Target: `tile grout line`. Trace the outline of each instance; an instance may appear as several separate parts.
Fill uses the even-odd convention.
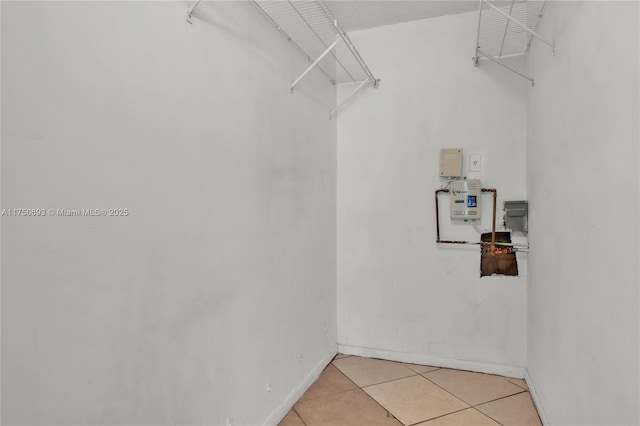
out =
[[[416,372],[416,374],[420,375],[430,373],[444,368],[440,367],[431,367],[434,369],[424,372]],[[414,371],[416,370],[411,370]],[[407,368],[409,368],[408,366]]]
[[[481,413],[485,415],[495,421],[499,423],[497,420],[485,413],[476,408],[477,406],[504,399],[525,393],[529,393],[529,397],[531,398],[531,396],[529,390],[522,390],[524,391],[518,393],[491,401],[486,402],[473,407],[474,408]],[[533,408],[541,424],[543,424],[539,413],[535,405],[536,404],[533,404]]]
[[[501,378],[511,384],[520,388],[520,389],[527,390],[528,392],[528,388],[523,387],[523,386],[513,382],[510,380],[508,379],[518,379],[509,377],[502,376],[495,376]],[[521,378],[520,380],[522,380]]]
[[[426,422],[434,420],[454,414],[471,409],[477,412],[481,415],[485,416],[495,422],[501,426],[505,426],[502,423],[494,419],[490,416],[478,410],[473,406],[468,406],[470,407],[465,408],[435,417],[420,421],[407,426],[414,426],[424,422]]]
[[[498,401],[504,399],[514,396],[518,395],[529,392],[525,390],[522,390],[522,391],[509,395],[492,400],[476,404],[477,405],[473,405],[474,408],[481,405],[490,403]]]
[[[296,414],[303,424],[305,426],[307,426],[306,422],[304,420],[300,414],[300,412],[299,414],[295,408],[295,404],[293,408],[292,406],[292,409]]]
[[[348,389],[326,395],[320,396],[303,401],[298,401],[298,403],[302,403],[315,400],[319,398],[337,395],[356,390],[362,390],[367,397],[386,412],[387,418],[391,417],[404,426],[414,426],[420,423],[437,419],[464,411],[471,408],[477,413],[490,419],[499,425],[503,426],[503,424],[489,415],[479,410],[477,407],[524,393],[531,393],[526,389],[519,385],[510,381],[506,377],[496,376],[518,388],[520,391],[498,398],[476,404],[469,403],[453,393],[427,377],[426,375],[435,371],[442,369],[442,367],[434,367],[434,369],[423,373],[419,373],[407,366],[403,365],[407,370],[413,374],[407,376],[376,383],[361,386],[356,383],[344,372],[336,365],[332,362],[338,360],[335,358],[328,364],[333,366],[337,371],[356,388]],[[370,395],[366,390],[367,388],[414,377],[419,376],[425,379],[456,399],[467,405],[467,407],[435,417],[418,421],[417,423],[406,424],[402,422],[383,405]],[[307,426],[305,421],[293,405],[292,409],[300,419],[303,425]]]
[[[471,407],[476,407],[476,406],[506,398],[520,394],[524,392],[528,392],[528,390],[525,390],[518,386],[514,384],[514,386],[516,386],[522,390],[509,395],[498,398],[484,402],[480,403],[474,405],[466,401],[459,396],[456,395],[452,392],[446,389],[424,375],[430,373],[430,372],[421,374],[420,375],[445,391],[467,404]]]
[[[329,364],[331,365],[342,375],[353,384],[357,387],[359,388],[360,386],[356,383],[344,372],[336,365],[332,362]]]
[[[406,368],[413,374],[408,376],[402,377],[368,385],[359,386],[344,372],[340,369],[337,365],[333,364],[336,369],[348,379],[357,386],[361,390],[372,400],[383,409],[387,412],[387,416],[390,416],[396,420],[404,426],[408,426],[402,422],[385,407],[379,402],[374,398],[366,392],[365,388],[371,387],[405,379],[418,376],[425,378],[423,375],[424,374],[439,370],[442,368],[440,367],[435,367],[431,370],[423,373],[419,373],[410,368],[405,365],[402,366]],[[465,401],[462,400],[456,396],[447,391],[450,394],[462,402],[469,406],[454,412],[465,410],[473,407]],[[432,419],[428,419],[418,422],[418,423],[426,421]],[[347,392],[343,391],[336,394]],[[453,412],[448,414],[455,413]]]
[[[455,395],[423,376],[424,373],[418,373],[415,375],[401,378],[375,384],[366,386],[364,387],[371,387],[380,384],[388,383],[404,379],[411,377],[419,376],[427,380],[435,385],[447,393],[451,395],[456,399],[467,405],[467,407],[436,417],[427,419],[421,420],[416,423],[414,423],[407,425],[400,421],[397,417],[392,416],[405,426],[409,426],[416,425],[420,423],[428,421],[451,414],[471,408],[475,408],[474,407]],[[363,386],[361,388],[366,394],[383,408],[389,413],[390,413],[387,409],[370,395],[366,391]],[[428,372],[436,371],[437,370],[432,370]]]
[[[470,409],[471,409],[475,408],[470,406],[454,411],[438,416],[430,418],[425,420],[421,420],[417,422],[405,426],[414,426],[419,424],[437,419],[453,414]]]
[[[297,401],[296,404],[304,404],[311,401],[317,400],[317,399],[329,397],[342,394],[348,392],[360,389],[362,389],[358,387],[356,387],[356,388],[343,390],[341,391],[325,395],[321,395],[316,397],[305,399],[307,400],[301,401]]]
[[[503,425],[503,424],[488,414],[483,412],[477,408],[477,407],[481,405],[486,404],[504,399],[509,398],[509,397],[519,395],[523,393],[528,393],[528,390],[523,390],[525,391],[521,392],[515,394],[500,398],[490,401],[484,403],[478,404],[477,405],[472,407],[482,414],[488,417],[501,425]],[[534,409],[539,419],[539,415],[534,404]]]
[[[425,373],[417,373],[412,370],[411,371],[413,374],[408,376],[388,380],[377,383],[369,384],[361,386],[359,387],[364,390],[364,388],[369,387],[375,386],[392,382],[412,377],[419,376],[423,376],[421,375]],[[437,370],[433,370],[431,371],[435,371]]]
[[[402,365],[415,374],[408,376],[381,382],[362,386],[356,385],[368,395],[373,400],[390,414],[391,414],[385,407],[367,393],[365,388],[371,387],[396,381],[417,376],[421,376],[458,400],[469,406],[466,408],[429,419],[423,420],[420,422],[428,421],[447,415],[456,413],[467,409],[472,408],[481,414],[486,416],[502,426],[504,425],[490,416],[477,409],[476,407],[483,404],[486,404],[521,394],[529,391],[521,386],[509,381],[506,377],[497,375],[490,375],[501,379],[521,390],[509,395],[480,403],[474,405],[468,402],[431,380],[425,375],[444,368],[439,367],[424,373],[418,373],[405,365]],[[344,375],[355,384],[346,373],[342,372],[337,365],[333,366],[340,371]],[[392,416],[397,419],[393,414]],[[414,425],[421,422],[413,424]]]
[[[303,395],[296,403],[296,404],[314,400],[319,398],[331,396],[340,394],[361,388],[347,376],[336,366],[331,363],[327,366],[323,372],[324,373],[328,367],[330,365],[334,367],[342,376],[352,384],[356,388],[351,389],[347,389],[325,395],[321,395],[302,401]],[[316,383],[320,378],[320,377],[313,382]]]
[[[394,419],[398,421],[401,425],[406,426],[403,422],[402,422],[385,407],[378,401],[370,395],[364,390],[364,386],[360,386],[356,384],[357,385],[359,390],[360,390],[370,399],[376,404],[382,408],[387,414],[387,418],[390,416]],[[338,370],[348,378],[352,380],[336,366],[335,366]],[[404,367],[409,370],[413,372],[413,370],[412,370],[407,367]],[[407,377],[411,377],[413,376],[409,376]],[[401,379],[397,379],[395,380],[399,380]],[[369,385],[372,386],[374,385]]]
[[[503,423],[502,423],[488,415],[479,410],[478,410],[475,406],[471,408],[473,409],[482,415],[483,415],[497,423],[502,426],[504,426]]]
[[[387,417],[391,417],[399,422],[402,426],[406,426],[385,407],[376,400],[363,389],[363,388],[356,385],[356,388],[342,391],[339,392],[321,396],[304,401],[298,402],[296,404],[303,404],[309,401],[317,400],[317,399],[329,397],[342,394],[348,392],[355,391],[359,390],[363,392],[366,397],[367,397],[380,407],[387,413]],[[292,408],[298,415],[305,425],[306,426],[306,424],[299,413],[295,409],[295,405]]]
[[[387,414],[387,418],[391,417],[392,418],[394,419],[403,426],[407,426],[401,421],[379,402],[365,391],[363,388],[359,387],[359,391],[360,389],[367,397],[373,401],[383,409]]]
[[[394,379],[392,379],[377,383],[369,384],[361,386],[361,390],[362,389],[375,386],[392,382],[400,380],[405,379],[419,375],[418,373],[411,375]]]
[[[466,402],[466,401],[454,394],[450,391],[444,388],[437,383],[436,383],[427,377],[423,375],[428,373],[423,373],[425,374],[421,374],[421,376],[444,391],[451,395],[455,398],[461,401],[466,404],[470,407],[472,407],[474,406],[470,404]]]
[[[504,426],[503,424],[489,415],[484,413],[476,408],[477,407],[471,407],[474,409],[480,413],[480,414],[484,415],[493,421],[497,423],[502,426]]]
[[[333,365],[336,368],[357,386],[361,388],[378,385],[395,381],[396,380],[406,379],[407,377],[420,376],[424,374],[430,373],[437,370],[441,370],[445,367],[436,367],[429,365],[421,364],[411,364],[432,368],[432,370],[426,371],[424,373],[420,373],[405,365],[411,363],[396,361],[392,361],[380,358],[363,358],[365,359],[376,359],[374,360],[389,362],[400,365],[413,373],[412,375],[398,378],[398,379],[385,380],[385,381],[377,383],[372,383],[369,385],[365,385],[361,386],[356,383],[343,371],[342,371],[338,365],[334,364],[334,361],[337,361],[343,358],[336,358],[334,357],[329,364]],[[350,355],[345,358],[351,357],[362,358],[357,355]]]
[[[422,373],[421,376],[451,395],[463,402],[469,405],[469,407],[464,409],[471,408],[486,416],[502,426],[504,425],[495,419],[487,414],[484,413],[475,407],[480,405],[485,404],[507,398],[524,393],[529,391],[527,390],[523,390],[519,392],[503,397],[481,403],[474,405],[471,404],[441,386],[423,375],[429,373]],[[454,414],[456,412],[450,413],[445,415]],[[459,410],[455,412],[463,411],[464,410]],[[434,419],[429,419],[425,421],[433,420]]]
[[[356,388],[363,391],[366,396],[379,406],[387,413],[387,417],[390,417],[394,419],[403,426],[407,426],[378,401],[369,394],[368,394],[364,388],[374,386],[385,383],[389,383],[395,381],[405,379],[411,377],[419,376],[422,374],[416,372],[410,368],[404,365],[401,365],[413,374],[408,376],[381,382],[363,386],[358,385],[344,372],[336,365],[332,363],[337,370],[358,387]],[[436,368],[430,371],[435,371],[441,368]],[[404,364],[403,362],[398,364]]]
[[[371,384],[361,386],[356,383],[333,362],[339,359],[352,357],[352,355],[341,358],[333,358],[329,364],[339,372],[341,376],[348,380],[355,388],[344,390],[326,395],[319,396],[303,401],[299,401],[291,408],[300,419],[304,426],[308,426],[299,412],[294,408],[296,404],[315,400],[320,398],[333,396],[356,390],[362,390],[366,396],[387,413],[387,418],[391,417],[404,426],[414,426],[420,423],[437,419],[464,411],[471,408],[477,413],[486,417],[497,423],[498,425],[503,426],[502,423],[477,408],[482,405],[491,403],[525,393],[531,394],[529,390],[516,383],[511,382],[507,377],[496,375],[490,375],[497,377],[518,388],[519,391],[509,395],[475,404],[469,403],[458,396],[432,380],[426,375],[444,368],[427,366],[434,369],[421,373],[415,371],[403,363],[398,363],[407,369],[412,374],[407,376]],[[406,424],[402,422],[383,405],[370,395],[366,390],[366,388],[389,383],[418,376],[419,376],[425,379],[456,399],[467,405],[467,407],[435,417],[419,421],[416,423]],[[539,419],[539,414],[534,407]],[[326,366],[323,373],[327,370]]]
[[[334,360],[348,358],[350,357],[353,357],[354,355],[341,354],[337,354],[332,360],[332,363]],[[338,356],[341,355],[343,356]]]
[[[514,384],[514,385],[519,387],[527,391],[529,390],[528,387],[525,387],[511,381],[507,379],[504,380],[506,380],[510,383]],[[522,380],[521,378],[520,380]],[[526,381],[525,382],[526,384]]]

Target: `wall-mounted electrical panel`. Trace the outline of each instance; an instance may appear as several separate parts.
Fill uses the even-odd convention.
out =
[[[441,149],[440,154],[440,177],[462,177],[462,149],[454,148],[452,149]]]
[[[473,219],[480,219],[481,215],[480,205],[481,191],[481,187],[480,180],[474,179],[460,179],[452,182],[449,189],[450,199],[450,213],[451,219],[462,219],[466,220]]]
[[[525,234],[528,232],[528,201],[504,201],[504,212],[505,210],[504,221],[505,227],[513,231],[522,232]]]

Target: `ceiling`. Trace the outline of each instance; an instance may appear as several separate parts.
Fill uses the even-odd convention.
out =
[[[347,32],[411,21],[478,10],[479,6],[479,0],[326,0],[325,2],[333,13],[342,28]]]

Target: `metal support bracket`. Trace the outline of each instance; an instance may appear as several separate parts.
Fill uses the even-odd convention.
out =
[[[275,21],[273,19],[260,5],[256,0],[251,0],[252,3],[256,8],[274,27],[293,47],[309,62],[313,62],[313,60],[305,50],[283,29],[282,26]],[[332,85],[336,85],[336,81],[324,70],[319,66],[318,69],[329,81]]]
[[[527,26],[511,16],[511,15],[506,13],[496,6],[492,4],[489,0],[481,0],[494,10],[505,17],[512,22],[520,27],[552,48],[552,49],[555,56],[555,44],[547,41],[540,35],[531,29]]]
[[[331,111],[329,118],[331,120],[334,115],[335,115],[342,105],[343,105],[352,97],[363,88],[366,84],[371,82],[373,87],[377,88],[380,80],[378,79],[373,81],[369,79],[362,81],[356,88]]]
[[[499,59],[504,59],[517,57],[521,57],[527,55],[524,53],[515,53],[513,54],[503,55],[499,56]],[[476,59],[479,61],[488,60],[490,59],[485,56],[480,56]]]
[[[484,56],[485,58],[490,60],[509,70],[530,81],[533,87],[534,85],[534,79],[524,74],[512,67],[508,65],[496,58],[488,54],[480,49],[477,49],[478,54]],[[474,58],[474,63],[478,66],[479,56],[477,56]]]
[[[251,0],[251,2],[264,16],[306,59],[309,63],[306,68],[290,85],[291,94],[306,76],[315,69],[321,72],[334,85],[341,83],[354,84],[346,90],[355,89],[344,98],[330,113],[330,120],[344,104],[370,83],[376,89],[380,80],[375,77],[362,58],[347,34],[341,27],[324,0],[307,0],[303,1],[289,0],[276,1],[260,0]]]
[[[533,78],[503,61],[507,58],[525,56],[534,37],[551,47],[555,56],[555,43],[548,41],[534,30],[548,0],[531,0],[527,1],[511,0],[509,6],[503,10],[492,3],[492,0],[479,0],[480,5],[478,19],[478,26],[475,55],[472,60],[475,66],[479,66],[481,60],[489,60],[515,73],[534,84]],[[502,20],[503,16],[507,20]]]
[[[186,19],[188,23],[192,24],[191,18],[194,11],[198,6],[201,2],[203,0],[198,0],[187,9],[187,14]]]
[[[337,44],[341,39],[338,38],[303,72],[291,85],[291,93],[293,93],[295,86],[314,68],[325,56],[331,52],[331,51]]]
[[[351,52],[356,60],[360,65],[368,77],[369,81],[373,82],[374,89],[376,88],[379,81],[379,79],[376,79],[362,58],[352,42],[344,30],[340,26],[336,20],[334,20],[333,24],[337,33]]]

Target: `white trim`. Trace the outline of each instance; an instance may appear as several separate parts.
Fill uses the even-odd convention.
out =
[[[411,353],[400,352],[339,344],[338,349],[340,353],[361,356],[371,358],[377,358],[394,361],[426,365],[479,372],[517,378],[524,378],[526,373],[526,369],[521,367],[493,364],[471,361],[437,357],[426,355]]]
[[[316,381],[322,372],[335,356],[337,352],[332,352],[324,358],[307,374],[299,385],[289,393],[284,400],[265,421],[263,425],[268,426],[277,425],[287,414],[293,406],[310,386]]]
[[[538,412],[540,418],[543,425],[548,425],[550,424],[547,417],[545,412],[541,401],[537,393],[534,385],[530,375],[527,369],[525,369],[525,380],[529,389],[530,394],[536,408]]]

